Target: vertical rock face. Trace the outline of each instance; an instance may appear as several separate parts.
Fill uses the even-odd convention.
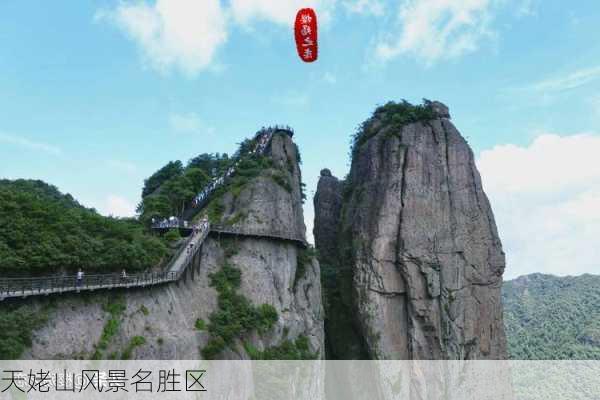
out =
[[[327,310],[324,323],[325,327],[327,359],[336,358],[336,355],[344,354],[346,358],[359,359],[369,358],[360,334],[360,327],[352,314],[353,290],[348,267],[339,263],[338,239],[342,208],[343,182],[332,176],[328,169],[322,170],[314,200],[315,217],[314,236],[319,252],[319,259],[321,267],[321,281],[323,289],[323,306]]]
[[[238,220],[233,225],[242,230],[271,232],[275,232],[304,239],[306,231],[303,214],[301,187],[301,175],[299,165],[299,156],[297,148],[289,136],[285,134],[274,134],[266,153],[272,159],[275,170],[267,171],[258,177],[244,190],[237,194],[229,192],[223,198],[225,209],[223,216],[224,221]],[[277,179],[272,179],[275,174]]]
[[[210,315],[217,307],[217,292],[209,284],[209,275],[217,271],[227,262],[241,271],[241,285],[239,290],[252,304],[259,305],[265,303],[273,305],[278,312],[278,321],[272,329],[262,334],[254,332],[243,339],[259,350],[302,335],[308,337],[311,352],[324,356],[324,337],[319,264],[314,258],[303,265],[303,274],[298,274],[300,249],[296,243],[264,238],[245,237],[229,238],[210,236],[203,245],[193,267],[188,269],[187,279],[164,286],[123,291],[125,310],[118,318],[119,327],[103,352],[103,358],[113,354],[118,358],[134,336],[143,336],[146,343],[134,349],[132,357],[139,359],[202,359],[200,352],[210,338],[208,332],[195,326],[198,318],[208,321]],[[305,237],[300,186],[300,173],[295,145],[289,136],[276,134],[267,153],[273,160],[274,169],[266,171],[248,183],[235,195],[228,193],[223,196],[224,212],[223,219],[229,221],[234,214],[239,228],[253,231],[285,230],[290,236]],[[48,323],[34,334],[33,345],[23,357],[37,359],[90,358],[110,315],[100,306],[115,293],[101,292],[97,294],[85,294],[54,297],[54,306]],[[240,342],[221,354],[221,358],[234,359],[249,358]],[[271,174],[277,171],[288,184],[284,185],[271,178]],[[44,303],[35,298],[34,303]],[[191,269],[195,272],[192,280]]]
[[[490,205],[482,187],[471,149],[450,121],[448,110],[442,103],[433,102],[433,119],[398,126],[386,123],[376,115],[363,127],[369,139],[358,148],[353,157],[351,170],[345,182],[343,207],[338,228],[340,232],[335,243],[340,259],[336,279],[341,282],[351,281],[352,301],[347,305],[355,316],[354,322],[360,327],[360,335],[370,357],[384,359],[501,359],[506,357],[506,345],[502,319],[501,286],[505,261]],[[323,233],[315,231],[317,249],[331,247]],[[337,327],[329,327],[328,340],[337,333]],[[355,354],[334,354],[338,358],[354,358]],[[315,226],[322,230],[320,221],[315,221]],[[316,210],[315,215],[319,218],[322,211]]]
[[[314,198],[315,218],[314,234],[316,243],[319,243],[320,259],[330,263],[337,258],[337,252],[336,239],[338,235],[338,229],[342,205],[342,183],[332,175],[329,169],[323,169],[320,174],[317,190]]]

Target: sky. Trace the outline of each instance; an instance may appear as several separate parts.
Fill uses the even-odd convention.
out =
[[[569,2],[554,0],[259,0],[56,1],[8,0],[0,2],[0,178],[41,178],[105,215],[132,216],[145,178],[172,159],[185,161],[203,152],[234,152],[239,142],[270,124],[291,124],[303,158],[302,173],[311,200],[321,169],[326,167],[341,178],[349,171],[349,137],[376,107],[390,100],[420,102],[422,98],[440,100],[449,106],[453,122],[473,147],[486,191],[490,199],[507,256],[506,279],[533,272],[572,275],[600,272],[600,69],[599,4],[596,0]],[[296,53],[292,29],[295,13],[302,7],[314,7],[319,20],[319,61],[303,64]],[[309,233],[314,213],[309,199],[304,208]]]

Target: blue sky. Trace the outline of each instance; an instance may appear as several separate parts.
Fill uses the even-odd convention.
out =
[[[138,201],[143,179],[171,159],[187,160],[202,152],[234,152],[236,144],[265,124],[284,123],[294,127],[303,158],[303,172],[311,197],[321,168],[328,167],[339,177],[347,173],[349,138],[358,124],[368,117],[376,105],[391,100],[438,99],[449,105],[454,123],[473,146],[496,216],[508,259],[507,277],[537,271],[566,275],[600,271],[597,239],[600,234],[600,134],[600,51],[598,21],[600,6],[597,1],[521,0],[306,0],[194,0],[49,2],[24,0],[0,2],[0,178],[41,178],[105,214],[128,215]],[[291,28],[296,10],[313,5],[319,17],[319,61],[303,64],[296,55]],[[306,202],[307,226],[312,227],[312,207]]]

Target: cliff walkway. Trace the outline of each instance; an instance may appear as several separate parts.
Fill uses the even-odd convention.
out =
[[[88,291],[117,288],[130,288],[152,286],[186,279],[186,273],[193,279],[196,272],[192,267],[193,262],[206,238],[211,234],[219,236],[249,237],[290,242],[305,248],[307,244],[303,238],[292,236],[285,232],[258,230],[243,230],[217,225],[213,226],[208,225],[205,229],[190,235],[178,249],[164,269],[159,272],[146,272],[124,276],[118,273],[102,274],[85,274],[81,280],[77,279],[76,275],[59,275],[30,278],[0,278],[0,301],[6,298],[45,295],[57,293]]]
[[[194,227],[166,222],[158,222],[151,227],[158,230],[173,229],[187,230],[189,235],[175,253],[162,271],[122,275],[118,273],[102,274],[85,274],[79,279],[74,275],[56,275],[43,277],[25,278],[0,278],[0,301],[6,298],[35,296],[59,293],[89,291],[117,288],[131,288],[151,286],[184,280],[189,274],[193,280],[195,272],[192,266],[206,238],[211,234],[219,236],[248,237],[261,238],[291,242],[305,248],[307,244],[303,237],[293,236],[284,231],[239,229],[229,226],[207,224],[194,231]],[[235,165],[222,176],[214,180],[212,185],[196,196],[197,207],[201,208],[215,190],[226,182],[227,178],[235,172]],[[257,145],[251,152],[262,154],[276,131],[281,130],[293,134],[289,128],[276,127],[272,129],[264,130],[257,136]]]

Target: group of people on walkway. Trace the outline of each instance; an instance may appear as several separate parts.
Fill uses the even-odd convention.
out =
[[[192,202],[192,207],[198,207],[207,199],[214,190],[223,185],[226,179],[232,176],[235,172],[240,160],[238,159],[234,164],[227,169],[224,175],[213,178],[211,182],[199,193],[194,198]],[[159,220],[156,218],[152,218],[152,227],[157,228],[177,228],[182,227],[187,228],[189,225],[188,221],[179,218],[175,216]],[[256,143],[255,147],[249,152],[252,154],[262,154],[270,141],[273,133],[273,129],[264,129],[260,131],[255,139]],[[204,215],[197,225],[192,226],[192,235],[194,236],[202,233],[209,228],[208,216]],[[76,286],[78,291],[83,285],[85,275],[82,269],[79,269],[76,275]],[[194,247],[197,243],[192,242],[188,245],[187,252],[188,255],[193,254]],[[120,276],[121,281],[128,281],[128,276],[126,270],[122,269]]]
[[[240,160],[238,159],[235,163],[226,170],[225,174],[219,177],[214,177],[210,183],[199,193],[194,198],[192,202],[192,207],[200,207],[213,191],[224,184],[225,180],[232,176],[235,172]],[[260,133],[256,138],[256,146],[249,152],[252,154],[262,154],[270,141],[272,135],[272,131],[268,130]]]
[[[176,228],[181,226],[186,227],[188,226],[188,221],[183,220],[183,221],[178,218],[179,217],[172,216],[171,217],[160,220],[156,219],[157,218],[152,218],[151,223],[152,221],[152,227],[157,228]]]
[[[76,285],[77,291],[79,291],[83,285],[83,282],[85,274],[83,270],[79,268],[76,274]],[[119,274],[121,282],[127,282],[128,280],[128,275],[125,269],[122,269],[121,273]]]
[[[197,235],[202,234],[209,229],[210,224],[209,223],[208,216],[204,215],[197,225],[194,225],[192,231],[192,235],[193,237]],[[194,249],[197,244],[198,246],[198,242],[194,242],[194,240],[192,240],[189,244],[187,248],[187,252],[188,256],[194,254]]]

